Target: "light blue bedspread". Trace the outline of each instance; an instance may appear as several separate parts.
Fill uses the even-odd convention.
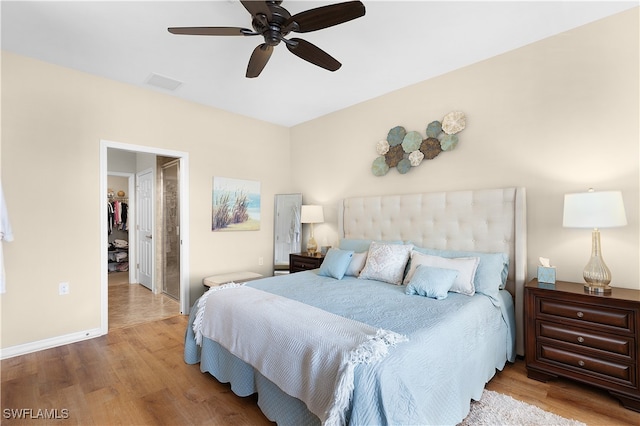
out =
[[[251,282],[247,285],[280,295],[371,325],[406,335],[410,340],[398,345],[390,356],[377,363],[356,367],[355,389],[349,415],[350,425],[458,424],[469,413],[470,399],[479,399],[485,384],[506,362],[515,360],[515,334],[513,305],[510,294],[501,291],[501,306],[496,307],[489,298],[480,293],[472,297],[451,293],[442,301],[404,293],[405,287],[374,281],[346,277],[341,280],[318,276],[315,270],[295,274],[273,277]],[[215,342],[204,338],[202,349],[194,344],[192,329],[188,327],[185,340],[185,362],[201,364],[201,371],[210,373],[222,382],[229,382],[236,395],[245,396],[258,392],[260,407],[268,418],[282,425],[318,424],[319,420],[305,408],[304,403],[285,394],[251,367],[229,353]]]

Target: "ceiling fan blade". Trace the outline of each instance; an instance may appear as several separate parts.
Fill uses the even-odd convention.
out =
[[[260,75],[260,74],[269,60],[271,55],[273,51],[273,47],[263,43],[255,48],[252,54],[249,62],[247,67],[246,76],[248,78],[254,78]]]
[[[242,4],[249,13],[254,17],[261,14],[266,15],[267,21],[271,20],[271,15],[272,17],[271,11],[265,1],[254,1],[250,0],[244,1],[240,0]]]
[[[297,29],[295,26],[291,27],[293,31],[301,33],[310,32],[340,24],[360,17],[365,15],[365,6],[358,0],[330,5],[324,6],[308,10],[294,15],[285,22],[284,27],[288,28],[291,25],[297,24]]]
[[[168,31],[173,34],[194,35],[217,36],[237,36],[254,35],[253,31],[245,28],[233,27],[173,27],[168,29]]]
[[[301,58],[318,66],[326,69],[330,71],[336,71],[341,67],[341,63],[327,53],[311,43],[299,38],[293,38],[288,41],[294,42],[296,43],[286,43],[287,47],[292,53]]]

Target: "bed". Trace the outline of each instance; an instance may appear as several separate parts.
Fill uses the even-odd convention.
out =
[[[232,284],[208,291],[193,307],[185,337],[185,360],[230,386],[239,397],[258,393],[258,405],[269,419],[283,425],[342,424],[361,425],[384,424],[457,424],[468,415],[471,399],[479,399],[486,383],[522,350],[522,299],[526,270],[526,212],[524,187],[349,198],[338,203],[339,249],[328,256],[320,269],[261,279],[241,285]],[[409,254],[398,283],[399,258]],[[475,284],[471,295],[467,286],[469,272]]]

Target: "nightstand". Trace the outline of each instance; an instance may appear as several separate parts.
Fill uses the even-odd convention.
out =
[[[325,256],[317,252],[315,255],[310,255],[306,253],[291,253],[289,256],[289,269],[290,273],[298,272],[308,270],[315,269],[320,267],[323,261]]]
[[[583,284],[558,281],[554,284],[540,283],[535,279],[525,285],[525,353],[528,378],[544,381],[558,376],[575,380],[604,389],[620,400],[624,407],[640,412],[640,357],[639,353],[640,337],[640,290],[613,288],[610,295],[597,295],[585,293]]]

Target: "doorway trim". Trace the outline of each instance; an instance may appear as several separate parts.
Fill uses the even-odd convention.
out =
[[[104,196],[107,192],[107,182],[108,168],[107,157],[109,148],[127,151],[152,154],[178,158],[180,162],[180,208],[181,212],[180,223],[181,234],[180,257],[181,261],[180,280],[180,314],[188,314],[190,305],[189,294],[189,250],[190,244],[189,237],[190,233],[188,220],[189,214],[189,156],[187,152],[170,150],[160,148],[130,144],[100,139],[100,146],[100,202],[101,258],[101,334],[108,334],[108,257],[107,212],[104,206]]]

